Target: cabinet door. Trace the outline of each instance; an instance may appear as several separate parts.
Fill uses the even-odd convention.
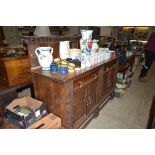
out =
[[[86,88],[84,87],[80,87],[82,88],[79,88],[75,90],[74,89],[73,100],[73,120],[74,126],[78,125],[83,119],[85,117],[86,113],[86,106],[85,102],[86,94]]]
[[[102,101],[103,93],[103,88],[104,90],[103,83],[103,68],[101,68],[99,72],[99,78],[97,84],[98,85],[97,90],[97,103],[100,103]]]
[[[116,78],[117,68],[115,64],[111,65],[113,66],[108,67],[104,70],[103,79],[103,86],[104,88],[103,92],[103,96],[106,95],[107,95],[112,92],[112,91],[115,87],[115,82]]]
[[[102,91],[102,95],[104,98],[107,94],[108,92],[108,82],[107,84],[108,78],[108,70],[107,70],[103,72],[103,80]]]
[[[97,91],[97,80],[98,79],[94,80],[90,83],[89,84],[87,88],[86,104],[87,110],[87,114],[94,112],[94,111],[96,107],[96,103]]]

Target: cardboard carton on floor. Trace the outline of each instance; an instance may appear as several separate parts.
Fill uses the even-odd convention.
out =
[[[27,128],[30,129],[57,129],[62,128],[61,125],[61,119],[55,115],[51,113],[49,114],[43,118],[41,119],[40,120],[29,127]]]
[[[45,103],[42,102],[27,96],[28,97],[25,97],[13,100],[6,108],[6,112],[8,121],[12,122],[13,123],[19,127],[22,128],[26,128],[28,127],[45,116],[47,115],[47,111]]]

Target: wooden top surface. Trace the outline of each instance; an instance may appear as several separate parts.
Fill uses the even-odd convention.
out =
[[[111,62],[116,60],[118,58],[116,58],[112,59],[104,60],[103,62],[99,63],[96,64],[91,66],[92,67],[88,67],[84,69],[79,70],[81,71],[76,71],[72,73],[62,74],[58,73],[60,72],[54,73],[53,74],[50,70],[46,71],[45,71],[40,68],[35,70],[31,70],[32,75],[33,74],[36,74],[40,76],[44,76],[45,77],[53,80],[59,82],[65,82],[74,78],[82,74],[89,72],[90,70],[93,71],[91,70],[96,70],[96,69],[104,64],[105,64],[111,61]]]

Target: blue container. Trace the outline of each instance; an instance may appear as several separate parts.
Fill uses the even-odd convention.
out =
[[[68,72],[68,68],[66,67],[60,67],[59,69],[59,73],[62,74],[67,74]]]
[[[56,63],[52,63],[50,66],[52,73],[56,73],[58,70],[58,65]]]

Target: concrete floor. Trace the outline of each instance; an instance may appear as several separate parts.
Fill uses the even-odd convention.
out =
[[[115,98],[111,101],[108,102],[100,112],[98,117],[90,122],[86,128],[87,129],[142,129],[146,128],[149,111],[151,106],[152,100],[153,95],[155,95],[155,62],[148,74],[149,82],[147,83],[142,83],[138,81],[138,76],[141,70],[141,66],[139,66],[136,70],[134,75],[132,81],[130,88],[128,88],[125,95],[121,98]],[[30,96],[30,90],[28,89],[18,94],[21,97],[26,95]]]
[[[133,77],[133,79],[130,88],[128,88],[125,95],[121,98],[115,98],[111,101],[108,102],[105,106],[100,112],[100,114],[97,119],[93,119],[90,123],[86,128],[87,129],[142,129],[146,128],[149,112],[152,102],[152,98],[154,94],[155,96],[155,63],[154,63],[148,75],[149,82],[147,83],[143,83],[138,81],[138,76],[141,70],[141,66],[138,67]]]

